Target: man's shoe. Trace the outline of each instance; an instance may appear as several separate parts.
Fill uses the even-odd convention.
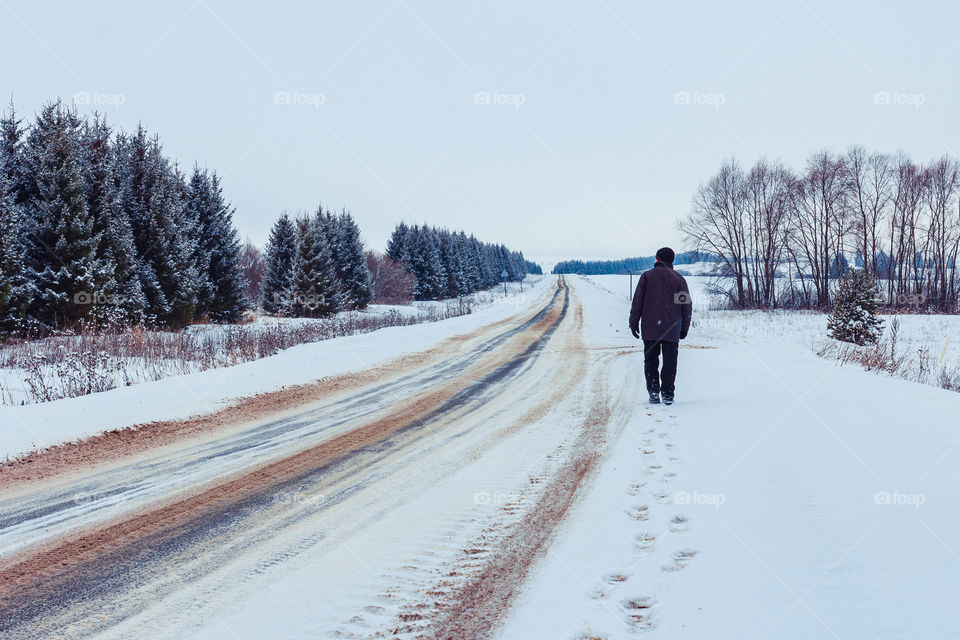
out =
[[[659,404],[660,402],[660,396],[658,392],[650,392],[649,395],[649,402],[652,404]]]
[[[663,401],[665,405],[672,405],[674,402],[674,396],[671,394],[663,394]]]

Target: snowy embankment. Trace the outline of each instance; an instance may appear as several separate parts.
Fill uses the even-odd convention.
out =
[[[273,356],[231,366],[177,375],[85,396],[23,406],[0,406],[0,457],[15,457],[33,450],[127,426],[162,420],[180,419],[214,411],[237,399],[352,371],[362,370],[394,358],[428,348],[444,339],[512,315],[534,303],[554,284],[554,277],[546,276],[524,286],[523,294],[515,287],[505,297],[492,291],[478,293],[470,314],[436,322],[388,328],[360,335],[342,337],[294,346]],[[417,307],[434,306],[441,303],[417,303]],[[222,331],[221,326],[195,330]]]
[[[237,364],[270,356],[295,345],[364,333],[390,327],[433,322],[463,315],[522,295],[524,286],[534,287],[540,276],[531,276],[524,282],[513,282],[458,298],[439,301],[418,301],[408,305],[371,305],[360,311],[346,311],[323,318],[282,318],[260,315],[250,324],[195,324],[181,331],[144,330],[138,327],[115,333],[89,333],[67,336],[57,336],[31,341],[14,341],[0,347],[0,405],[17,405],[44,402],[96,393],[120,387]]]
[[[960,561],[956,507],[960,499],[960,394],[837,364],[812,354],[798,315],[762,314],[762,321],[734,315],[695,312],[696,324],[680,353],[676,406],[637,404],[626,427],[610,436],[606,460],[522,592],[498,638],[629,638],[642,631],[652,638],[955,638],[960,616],[954,604],[960,593],[956,574]],[[627,330],[626,279],[600,278],[578,287],[584,300],[585,321],[598,345],[637,347]],[[643,362],[639,351],[612,379],[635,380]]]

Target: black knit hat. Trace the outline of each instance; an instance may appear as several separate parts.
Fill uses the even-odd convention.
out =
[[[672,265],[674,261],[675,257],[675,253],[672,249],[668,247],[660,248],[656,253],[656,259],[661,262],[667,264]]]

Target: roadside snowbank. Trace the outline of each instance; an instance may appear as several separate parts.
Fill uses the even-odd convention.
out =
[[[224,368],[212,369],[114,389],[101,393],[25,406],[0,406],[0,456],[15,457],[33,450],[127,426],[159,420],[179,419],[217,410],[235,399],[352,371],[361,370],[403,355],[426,349],[445,339],[512,315],[532,305],[553,286],[556,278],[547,276],[528,288],[505,297],[490,297],[488,305],[470,314],[438,322],[384,329],[370,333],[299,345],[273,356]]]

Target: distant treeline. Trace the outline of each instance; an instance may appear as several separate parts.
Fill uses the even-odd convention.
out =
[[[522,253],[508,250],[505,246],[481,242],[472,235],[468,236],[463,232],[454,232],[425,225],[411,226],[401,222],[394,230],[387,248],[388,257],[403,264],[415,276],[414,297],[418,300],[435,300],[460,296],[493,286],[503,281],[519,281],[527,274],[543,274],[540,266],[525,259]]]
[[[572,260],[566,260],[557,263],[552,270],[552,274],[606,275],[611,274],[624,274],[630,271],[637,272],[653,268],[655,261],[654,256],[621,259],[617,260],[598,260],[594,261]],[[712,262],[718,259],[715,255],[696,251],[690,251],[676,254],[674,265],[690,264],[701,262]]]
[[[955,267],[960,251],[960,159],[946,155],[922,165],[913,161],[903,152],[888,154],[853,146],[843,153],[824,150],[811,154],[803,168],[793,169],[778,160],[761,159],[747,169],[732,159],[723,162],[717,172],[695,191],[691,214],[680,224],[689,246],[719,255],[716,285],[732,307],[743,308],[808,307],[831,309],[836,279],[854,265],[865,270],[881,287],[882,296],[888,305],[943,312],[960,312],[960,274]]]

